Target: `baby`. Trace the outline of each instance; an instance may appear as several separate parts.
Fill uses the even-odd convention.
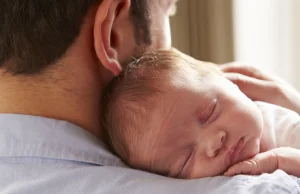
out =
[[[111,145],[115,152],[131,167],[171,177],[188,179],[222,175],[232,175],[241,173],[246,174],[259,174],[265,172],[271,172],[277,169],[281,169],[296,176],[300,176],[300,120],[299,115],[287,109],[261,102],[254,102],[242,93],[237,86],[223,76],[222,72],[213,64],[198,61],[177,51],[171,50],[163,50],[148,53],[137,60],[129,64],[123,73],[112,81],[107,90],[104,98],[103,123],[109,137]],[[286,148],[287,146],[299,149]]]

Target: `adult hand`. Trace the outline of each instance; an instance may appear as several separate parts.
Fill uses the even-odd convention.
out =
[[[220,65],[220,69],[225,73],[225,76],[239,87],[241,91],[254,101],[262,101],[278,105],[292,110],[300,114],[300,93],[293,87],[280,78],[267,74],[267,73],[250,66],[245,66],[235,63],[227,63],[229,64]]]

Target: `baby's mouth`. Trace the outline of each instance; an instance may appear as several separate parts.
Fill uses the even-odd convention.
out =
[[[234,165],[237,161],[239,154],[245,145],[245,142],[244,137],[240,139],[237,144],[230,149],[227,155],[227,158],[228,156],[230,166]]]

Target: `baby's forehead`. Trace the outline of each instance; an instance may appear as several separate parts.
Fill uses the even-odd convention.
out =
[[[174,65],[172,65],[169,67],[165,73],[166,73],[173,78],[178,76],[179,75],[187,77],[185,76],[187,76],[195,78],[199,78],[211,73],[221,74],[221,72],[215,64],[207,62],[199,61],[195,59],[191,58],[186,59],[182,58],[176,58],[178,59],[174,59]]]
[[[205,76],[209,74],[200,71],[196,71],[195,69],[188,67],[180,67],[180,68],[169,70],[163,74],[162,73],[161,82],[162,82],[161,87],[164,91],[165,93],[166,94],[162,96],[162,98],[166,98],[171,95],[176,95],[172,92],[180,92],[193,90],[193,88],[199,88],[199,83],[203,84],[203,80],[208,80]],[[186,65],[187,64],[182,64],[182,66]]]

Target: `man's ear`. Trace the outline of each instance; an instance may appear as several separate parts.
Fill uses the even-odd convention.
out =
[[[94,26],[94,43],[96,53],[99,60],[100,60],[104,67],[111,71],[114,75],[118,75],[122,70],[122,68],[118,59],[118,53],[116,49],[120,43],[120,34],[113,29],[114,22],[115,22],[118,16],[120,11],[125,8],[125,9],[129,10],[130,6],[130,0],[103,0],[100,4],[96,13],[95,21]]]

